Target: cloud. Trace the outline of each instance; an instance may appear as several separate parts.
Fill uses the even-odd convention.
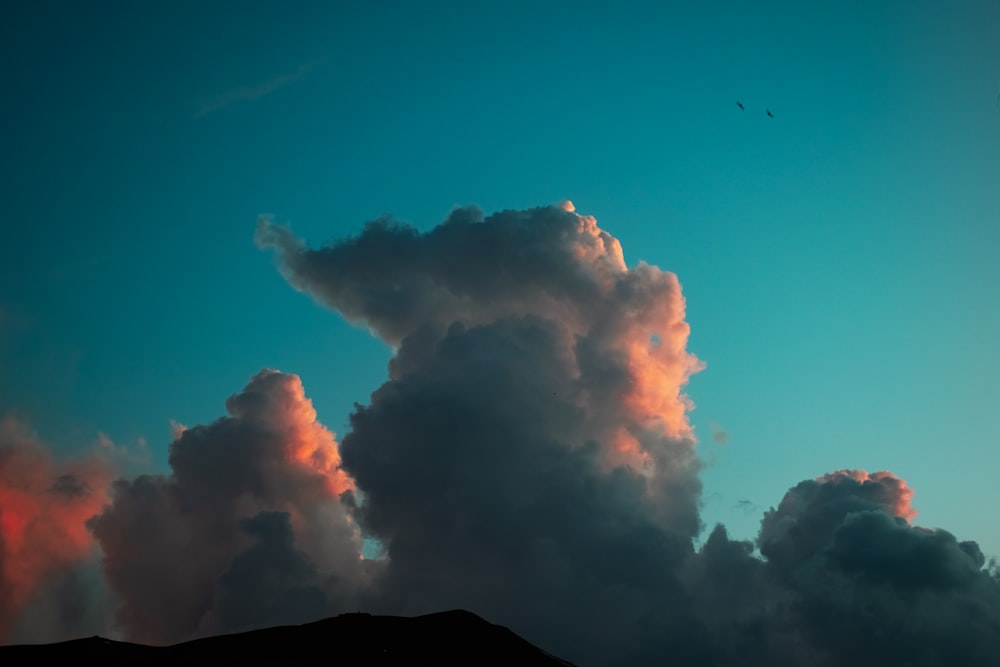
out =
[[[107,461],[120,476],[139,474],[151,466],[151,453],[145,438],[139,437],[133,443],[120,444],[116,443],[105,433],[99,431],[94,447],[101,458]]]
[[[313,70],[321,64],[322,60],[313,60],[299,66],[294,70],[278,74],[259,83],[232,88],[212,97],[200,101],[193,115],[195,119],[201,118],[241,103],[258,100],[302,80]]]
[[[905,521],[912,519],[916,513],[911,506],[912,490],[907,487],[904,481],[887,472],[871,474],[861,470],[841,470],[816,479],[801,482],[787,493],[777,508],[765,513],[759,538],[761,553],[776,565],[791,565],[811,556],[826,544],[832,531],[852,512],[865,511],[881,511]]]
[[[215,618],[202,622],[203,626],[222,630],[254,628],[310,622],[322,617],[328,610],[327,597],[315,566],[306,554],[294,547],[294,534],[287,512],[264,511],[239,522],[243,531],[257,542],[235,557],[218,580],[218,593],[213,612]]]
[[[199,635],[238,630],[261,623],[299,619],[306,610],[294,608],[297,601],[309,605],[326,598],[325,585],[337,590],[339,603],[352,602],[349,589],[363,578],[359,570],[360,538],[339,498],[354,485],[339,467],[339,452],[333,435],[319,422],[297,376],[264,370],[225,403],[229,414],[209,425],[175,430],[179,436],[170,446],[171,474],[116,481],[111,505],[89,523],[104,552],[103,568],[108,582],[121,601],[117,619],[128,638],[155,644],[171,643]],[[244,585],[252,571],[260,574],[259,588],[286,601],[269,609],[239,609],[240,599],[261,599]],[[351,583],[321,579],[328,568]],[[314,593],[299,593],[307,584],[319,587]]]
[[[742,510],[746,514],[750,514],[755,512],[758,510],[758,506],[752,501],[748,499],[742,499],[737,501],[733,508]]]
[[[763,516],[756,542],[732,540],[721,525],[711,530],[702,545],[700,470],[684,387],[703,365],[688,349],[684,299],[676,276],[651,265],[626,266],[619,242],[567,202],[557,206],[484,215],[474,208],[457,209],[440,225],[424,233],[386,217],[368,224],[358,236],[315,250],[267,217],[257,222],[256,243],[273,251],[280,270],[293,286],[378,336],[394,349],[384,383],[350,414],[350,428],[339,443],[319,421],[298,376],[264,369],[226,403],[227,415],[208,425],[173,426],[169,474],[118,479],[105,506],[101,476],[84,467],[55,465],[24,430],[6,430],[0,453],[0,491],[15,499],[0,503],[1,620],[9,629],[82,627],[100,606],[82,604],[106,583],[117,602],[117,628],[129,639],[156,644],[274,624],[295,623],[348,610],[408,614],[467,608],[580,665],[834,666],[992,664],[1000,648],[1000,580],[975,543],[916,525],[912,489],[893,473],[845,469],[797,483]],[[86,556],[93,544],[83,522],[99,510],[87,524],[104,554],[98,570]],[[12,512],[23,497],[45,510]],[[37,533],[27,542],[24,517],[36,517]]]
[[[627,268],[618,241],[567,205],[483,216],[477,209],[458,209],[442,224],[424,234],[388,218],[369,223],[359,237],[315,251],[265,217],[258,223],[257,243],[276,250],[280,268],[292,284],[371,330],[396,349],[387,381],[351,418],[351,429],[342,442],[344,465],[365,496],[356,513],[363,528],[387,546],[389,563],[381,592],[389,608],[416,613],[461,605],[510,625],[571,659],[598,650],[606,628],[638,639],[644,622],[672,607],[673,571],[688,555],[700,527],[697,506],[701,487],[683,385],[703,364],[685,349],[689,331],[677,276],[647,264]]]
[[[725,430],[718,423],[712,422],[709,424],[712,440],[717,444],[727,444],[729,440],[729,433]]]
[[[20,422],[8,417],[0,421],[0,641],[47,641],[58,637],[69,628],[89,627],[94,606],[99,602],[95,596],[86,597],[78,595],[85,586],[87,561],[95,556],[93,540],[85,525],[86,519],[100,511],[107,497],[106,490],[111,478],[111,470],[105,462],[95,457],[77,461],[54,462],[46,449]]]
[[[687,349],[684,301],[675,275],[645,264],[627,268],[618,242],[568,204],[485,216],[476,209],[456,209],[442,225],[423,233],[386,217],[369,223],[359,236],[315,250],[266,217],[258,221],[257,243],[275,251],[279,268],[291,284],[393,346],[388,379],[354,415],[342,443],[343,464],[360,491],[355,514],[362,528],[386,546],[388,564],[374,591],[384,609],[405,614],[463,606],[507,625],[558,654],[582,664],[774,665],[905,664],[978,664],[991,659],[1000,642],[998,585],[974,543],[959,543],[949,533],[913,527],[912,490],[892,473],[843,470],[797,484],[763,519],[757,545],[732,540],[717,526],[697,553],[691,544],[700,529],[698,472],[683,386],[702,365]]]
[[[797,484],[763,519],[757,543],[764,559],[751,558],[751,544],[730,541],[719,526],[695,559],[690,585],[698,613],[717,651],[708,664],[726,664],[740,656],[740,665],[798,664],[841,665],[918,664],[922,665],[989,664],[1000,647],[1000,581],[987,567],[976,543],[959,541],[948,532],[912,526],[911,491],[902,480],[886,472],[871,474],[857,470],[843,470]]]

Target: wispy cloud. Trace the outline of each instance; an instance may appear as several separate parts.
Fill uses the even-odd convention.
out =
[[[723,445],[728,443],[729,439],[729,433],[719,424],[715,422],[711,422],[709,425],[710,427],[712,440],[717,444]]]
[[[203,99],[197,103],[197,108],[191,117],[198,119],[240,103],[255,101],[302,80],[321,63],[323,59],[316,59],[302,64],[294,70],[278,74],[264,81],[255,84],[236,87],[225,91],[215,96]]]

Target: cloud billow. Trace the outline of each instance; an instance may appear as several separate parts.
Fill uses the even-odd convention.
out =
[[[911,488],[893,473],[844,469],[797,483],[764,515],[756,541],[733,540],[717,525],[699,549],[701,484],[685,384],[703,365],[689,350],[684,298],[676,275],[644,263],[627,267],[618,241],[568,204],[485,215],[473,208],[458,208],[440,225],[425,232],[387,218],[369,223],[358,236],[315,250],[267,217],[258,222],[256,242],[274,251],[279,269],[292,285],[380,338],[393,349],[385,382],[354,410],[341,443],[320,423],[298,376],[264,369],[225,402],[227,415],[205,426],[174,426],[167,474],[110,480],[108,466],[58,465],[23,431],[0,428],[0,631],[16,637],[42,637],[23,630],[51,619],[53,633],[88,628],[98,607],[79,604],[99,583],[94,544],[103,552],[100,574],[118,605],[115,629],[129,639],[156,644],[274,624],[297,623],[345,611],[415,614],[465,607],[580,665],[791,666],[995,664],[1000,650],[1000,579],[975,542],[957,540],[949,531],[916,527]],[[379,543],[385,557],[363,559],[365,539]]]
[[[104,552],[103,567],[108,583],[121,602],[116,619],[128,638],[154,644],[168,644],[197,636],[293,621],[353,604],[353,592],[363,578],[358,559],[360,538],[339,497],[353,486],[339,468],[339,455],[333,435],[319,422],[297,376],[266,370],[255,376],[243,391],[227,400],[228,416],[207,425],[180,430],[170,449],[171,474],[117,480],[112,487],[112,503],[89,523]],[[239,609],[241,602],[277,598],[285,600],[266,609]]]
[[[986,664],[1000,647],[1000,588],[974,543],[913,526],[912,491],[892,474],[844,470],[796,485],[777,508],[766,513],[756,544],[731,540],[720,525],[697,552],[691,542],[699,532],[700,481],[683,385],[703,364],[685,349],[689,332],[676,276],[644,263],[629,269],[617,241],[569,205],[483,215],[476,209],[456,209],[443,224],[424,233],[387,217],[368,224],[359,236],[315,250],[266,217],[258,221],[257,243],[276,252],[279,268],[292,285],[371,331],[395,349],[387,380],[353,415],[342,445],[343,466],[363,494],[354,513],[363,529],[386,545],[388,562],[374,594],[386,610],[412,613],[459,606],[478,611],[580,664],[779,665],[883,664],[894,656],[916,664]]]
[[[961,542],[948,532],[910,525],[912,490],[889,472],[871,474],[858,470],[843,470],[800,483],[788,491],[779,506],[765,513],[757,541],[763,559],[751,558],[751,544],[729,541],[720,525],[696,558],[690,585],[699,605],[699,614],[720,650],[715,664],[918,665],[992,664],[1000,647],[1000,582],[974,542]]]
[[[365,494],[357,512],[362,527],[388,547],[388,565],[381,593],[389,607],[415,612],[463,605],[571,652],[581,633],[595,633],[618,624],[624,634],[634,633],[619,613],[623,603],[634,607],[626,618],[639,618],[670,606],[680,589],[673,572],[691,551],[691,540],[698,532],[699,469],[682,386],[702,364],[686,350],[684,302],[676,276],[649,265],[627,268],[618,241],[569,205],[503,212],[485,218],[475,209],[457,209],[442,225],[425,233],[387,219],[370,223],[360,236],[324,249],[309,250],[286,229],[261,219],[257,243],[277,250],[281,269],[292,284],[371,330],[396,349],[388,381],[351,418],[351,428],[342,443],[344,467]],[[557,638],[552,619],[567,615],[566,632]],[[652,585],[659,592],[651,600],[643,593]]]

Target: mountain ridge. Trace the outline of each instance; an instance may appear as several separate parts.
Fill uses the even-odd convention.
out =
[[[483,661],[542,667],[575,667],[573,664],[550,654],[503,626],[492,623],[469,611],[457,609],[410,617],[372,614],[362,612],[347,613],[299,625],[284,625],[200,638],[166,646],[151,646],[94,636],[47,644],[20,644],[0,647],[0,660],[90,658],[104,660],[141,660],[147,665],[174,664],[178,661],[224,654],[227,660],[236,658],[277,659],[319,651],[333,652],[337,659],[364,660],[367,665],[406,665],[428,662],[438,665],[468,665]]]

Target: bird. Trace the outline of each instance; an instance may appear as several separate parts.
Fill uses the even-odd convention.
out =
[[[739,101],[736,102],[736,103],[738,107],[742,110],[745,110],[743,104]]]
[[[775,117],[769,109],[766,109],[766,113],[768,117],[773,118]]]

